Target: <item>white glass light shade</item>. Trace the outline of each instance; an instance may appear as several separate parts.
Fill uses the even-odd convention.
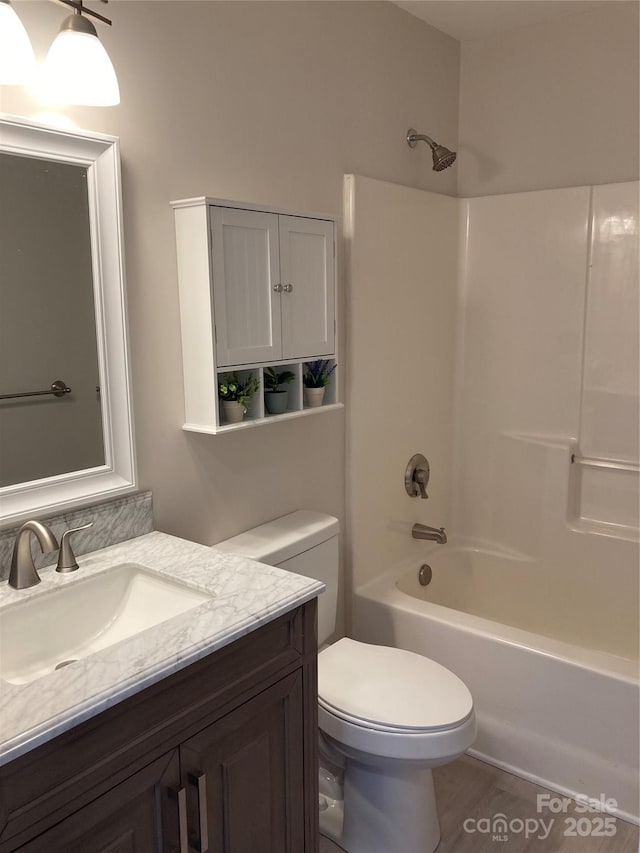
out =
[[[0,1],[0,84],[12,84],[16,85],[31,83],[34,77],[36,66],[33,49],[26,31],[19,17],[9,3]]]
[[[72,28],[66,28],[64,23],[61,32],[57,35],[48,52],[42,71],[41,91],[44,96],[53,101],[79,105],[102,106],[117,105],[120,101],[119,88],[114,68],[108,55],[98,38],[92,25],[88,24],[87,31],[82,32]],[[82,17],[82,24],[86,26],[88,22]]]

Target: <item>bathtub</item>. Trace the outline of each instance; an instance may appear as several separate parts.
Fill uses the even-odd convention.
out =
[[[422,560],[405,563],[354,591],[353,636],[362,641],[400,647],[426,655],[452,670],[464,680],[474,697],[479,731],[471,755],[562,794],[608,800],[606,811],[638,824],[639,687],[637,653],[637,622],[620,618],[603,629],[597,614],[573,605],[576,597],[591,595],[591,590],[573,590],[573,599],[562,595],[550,596],[544,569],[527,560],[472,547],[448,545],[425,549]],[[430,564],[434,576],[428,586],[420,586],[417,573],[422,562]]]

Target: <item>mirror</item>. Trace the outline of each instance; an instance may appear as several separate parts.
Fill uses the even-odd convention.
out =
[[[0,206],[0,257],[2,261],[0,280],[0,481],[0,487],[105,465],[100,399],[86,166],[0,152],[0,185],[4,202]],[[63,392],[47,393],[59,376]]]
[[[0,119],[0,182],[3,198],[0,219],[0,522],[4,525],[29,517],[131,492],[136,486],[124,294],[119,148],[116,138],[78,131],[65,131],[4,115]]]

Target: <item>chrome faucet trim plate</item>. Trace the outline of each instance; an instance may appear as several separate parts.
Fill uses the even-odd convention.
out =
[[[415,454],[409,461],[405,470],[404,481],[407,494],[411,497],[419,497],[423,499],[428,498],[426,487],[429,481],[430,473],[430,469],[429,462],[423,454]]]

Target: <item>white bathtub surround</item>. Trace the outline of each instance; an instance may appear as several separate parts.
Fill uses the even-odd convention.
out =
[[[570,504],[561,508],[555,522],[620,538],[638,537],[639,334],[638,329],[638,182],[469,199],[461,202],[466,236],[464,273],[461,278],[457,339],[453,525],[458,534],[514,548],[535,557],[547,547],[546,531],[540,526],[539,468],[560,463],[554,449],[560,443],[569,446],[577,461],[563,464],[556,481],[556,496],[566,491],[561,480],[570,481]],[[574,555],[563,554],[563,572],[581,582],[583,567],[577,536]],[[624,584],[614,574],[627,569],[611,556],[607,580]],[[600,459],[602,467],[594,468],[581,462]],[[616,468],[616,462],[626,463],[631,470]]]
[[[638,463],[640,432],[625,428],[638,416],[638,397],[640,382],[640,361],[632,357],[640,347],[638,324],[630,321],[640,312],[638,281],[640,261],[638,250],[639,226],[639,186],[637,182],[623,184],[594,187],[591,220],[591,266],[586,311],[585,350],[580,435],[582,453],[590,457],[607,457]]]
[[[473,576],[468,576],[461,564],[456,564],[455,582],[461,583],[460,596],[469,596],[472,611],[478,600],[491,601],[493,609],[490,618],[556,638],[590,650],[597,650],[638,661],[640,632],[638,604],[640,594],[637,533],[629,527],[605,524],[578,517],[573,510],[579,499],[580,467],[571,463],[571,455],[578,450],[575,442],[555,442],[525,435],[503,434],[496,441],[493,508],[493,534],[482,542],[467,540],[481,547]]]
[[[347,457],[348,543],[354,587],[380,574],[397,561],[419,552],[422,546],[411,538],[411,527],[415,521],[437,527],[449,525],[450,519],[454,338],[458,260],[458,199],[353,175],[345,176],[345,224],[349,263],[347,352],[348,356]],[[429,500],[408,498],[403,480],[406,465],[415,453],[425,454],[430,464]]]
[[[485,759],[558,790],[616,797],[621,815],[637,816],[639,479],[638,438],[638,182],[457,200],[351,176],[346,180],[350,305],[348,519],[354,601],[352,636],[363,641],[395,645],[422,653],[451,669],[469,685],[478,713],[478,750]],[[439,604],[410,597],[395,587],[396,566],[405,566],[416,574],[422,562],[443,561],[450,545],[431,547],[410,538],[414,521],[448,528],[448,533],[480,550],[465,553],[463,563],[443,568],[452,583]],[[412,389],[411,410],[400,420],[360,392],[373,364],[380,364],[386,381],[409,375]],[[424,452],[432,468],[428,501],[406,496],[401,479],[406,461],[413,452]],[[377,326],[367,293],[382,293]],[[459,223],[448,225],[452,202]],[[456,299],[457,317],[445,309]]]
[[[523,625],[515,620],[530,618],[525,608],[513,608],[514,599],[538,596],[536,565],[499,553],[451,544],[425,552],[422,557],[434,569],[431,585],[421,588],[417,578],[420,561],[408,561],[356,591],[354,603],[354,635],[366,642],[390,643],[431,657],[463,679],[474,698],[478,722],[478,736],[471,753],[530,780],[569,795],[584,794],[596,798],[603,794],[618,801],[617,815],[638,822],[638,662],[569,643],[565,629],[560,629],[561,640],[535,632],[544,630],[544,612]],[[510,623],[505,623],[505,609],[509,612]],[[500,583],[510,586],[500,594]],[[557,612],[550,623],[558,624]]]
[[[86,555],[80,561],[80,570],[69,575],[57,574],[52,566],[40,571],[41,583],[32,591],[13,590],[6,584],[0,585],[0,620],[4,608],[36,596],[43,597],[121,564],[135,564],[211,596],[206,602],[64,668],[23,685],[0,682],[0,763],[5,763],[209,654],[321,593],[325,587],[319,582],[154,531],[139,538]]]

